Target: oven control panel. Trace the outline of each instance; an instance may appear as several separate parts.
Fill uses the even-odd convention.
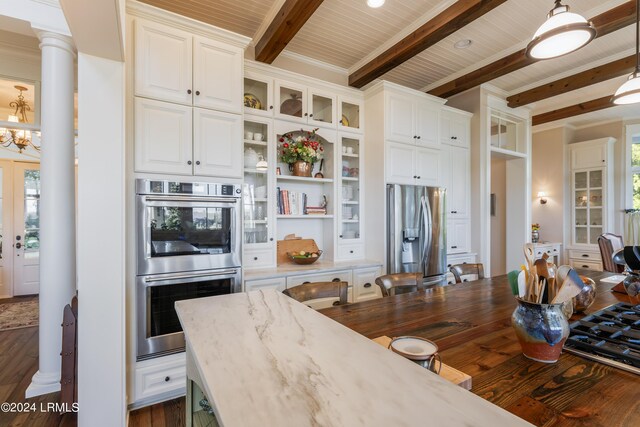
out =
[[[240,197],[242,193],[241,186],[233,184],[204,183],[192,182],[181,182],[161,180],[136,179],[136,193],[139,195],[149,194],[178,195],[213,196]]]

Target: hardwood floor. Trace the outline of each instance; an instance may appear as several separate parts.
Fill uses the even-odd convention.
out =
[[[185,397],[172,400],[136,410],[131,412],[129,416],[129,427],[180,427],[185,426]]]
[[[24,328],[0,332],[0,402],[17,403],[27,403],[36,405],[36,412],[9,413],[0,411],[0,426],[5,427],[31,426],[46,427],[68,427],[77,425],[75,414],[60,415],[55,412],[41,412],[40,407],[49,403],[59,402],[59,393],[54,393],[25,400],[25,392],[30,383],[32,377],[38,368],[38,327],[33,327]],[[0,300],[0,304],[31,301],[37,299],[37,295]]]

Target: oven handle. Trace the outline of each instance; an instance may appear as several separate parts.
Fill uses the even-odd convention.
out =
[[[194,197],[186,196],[144,196],[144,201],[149,202],[196,202],[219,203],[237,203],[238,198],[203,197],[205,196]]]
[[[192,279],[196,278],[213,277],[229,275],[233,275],[237,274],[238,270],[236,269],[229,269],[227,270],[222,270],[214,272],[210,272],[199,274],[183,274],[165,275],[162,277],[145,277],[144,281],[147,283],[157,282],[171,280]]]

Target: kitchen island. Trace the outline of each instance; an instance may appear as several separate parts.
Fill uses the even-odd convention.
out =
[[[529,426],[523,420],[428,371],[319,313],[272,289],[176,302],[176,309],[185,333],[187,357],[187,425],[196,424],[203,411],[196,411],[201,398],[193,395],[193,382],[204,394],[218,423],[224,426],[407,426],[426,425],[449,426]]]
[[[413,335],[434,340],[438,345],[445,363],[472,376],[473,382],[472,392],[538,426],[640,426],[640,376],[563,352],[557,364],[545,364],[532,361],[523,356],[515,334],[510,324],[511,315],[516,305],[505,276],[501,276],[452,286],[365,302],[349,306],[327,308],[320,312],[367,337]],[[597,300],[585,313],[591,313],[618,302],[632,302],[627,295],[611,292],[612,284],[601,283],[600,279],[612,274],[591,271],[580,271],[596,281],[598,288]],[[574,314],[572,321],[582,317]]]

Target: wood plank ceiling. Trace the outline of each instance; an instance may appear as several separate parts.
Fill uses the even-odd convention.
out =
[[[455,3],[455,0],[388,0],[384,6],[374,9],[367,7],[366,0],[324,0],[286,46],[285,50],[344,69],[346,75],[354,73],[395,44]],[[420,90],[428,91],[524,48],[553,5],[553,0],[509,0],[496,7],[384,74],[379,78]],[[634,47],[634,27],[629,26],[596,39],[583,49],[561,58],[539,62],[495,79],[489,82],[510,96],[631,55]],[[256,44],[273,18],[287,0],[139,0],[146,3],[251,37]],[[534,114],[558,109],[607,95],[603,84],[585,88],[591,96],[576,101],[573,92],[543,100],[534,104]],[[590,18],[629,2],[629,0],[562,0],[575,12]],[[453,47],[456,41],[468,39],[473,42],[468,49],[457,49]],[[458,3],[471,3],[479,0],[459,0]]]

